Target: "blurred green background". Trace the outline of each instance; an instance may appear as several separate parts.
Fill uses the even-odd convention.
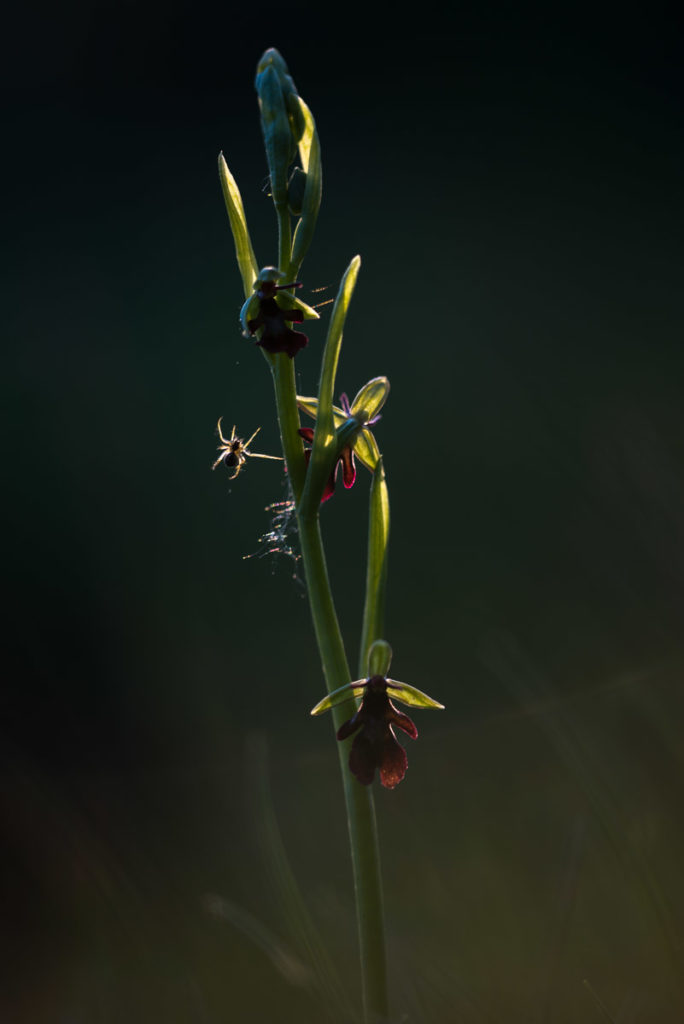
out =
[[[13,1024],[320,1021],[344,1017],[344,1000],[318,994],[283,893],[283,864],[267,825],[275,814],[292,870],[352,1003],[358,990],[352,891],[337,760],[329,722],[307,717],[324,690],[303,589],[288,558],[251,558],[270,522],[265,506],[286,496],[277,464],[251,462],[236,482],[211,469],[218,416],[245,436],[261,425],[257,451],[278,451],[270,378],[261,356],[239,333],[240,283],[215,167],[221,149],[241,186],[260,264],[275,262],[275,231],[252,81],[259,53],[277,45],[318,122],[324,162],[324,197],[316,240],[304,266],[305,300],[330,298],[350,257],[361,252],[363,266],[346,332],[338,383],[351,394],[372,375],[388,374],[393,390],[375,435],[385,455],[393,511],[387,634],[395,649],[393,672],[444,701],[446,713],[420,714],[407,777],[394,793],[378,792],[395,1020],[431,1024],[621,1022],[674,1024],[684,1019],[683,726],[684,422],[682,411],[682,78],[673,25],[624,12],[620,23],[501,6],[386,14],[370,28],[374,9],[260,5],[250,9],[149,1],[18,11],[5,64],[7,298],[10,380],[5,407],[8,668],[3,697],[2,798],[6,979],[1,1018]],[[323,512],[333,583],[353,663],[361,614],[368,479],[362,468],[354,491],[339,493]],[[302,393],[314,392],[328,306],[296,365]]]

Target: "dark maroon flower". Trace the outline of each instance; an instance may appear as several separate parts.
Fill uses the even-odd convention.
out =
[[[325,485],[321,499],[321,503],[325,502],[333,495],[335,488],[335,481],[339,464],[343,464],[343,486],[348,489],[352,487],[356,478],[356,472],[353,449],[351,445],[345,445],[341,450]],[[309,445],[313,445],[314,428],[299,428],[298,433]],[[304,453],[307,465],[311,456],[311,449],[306,449]]]
[[[337,730],[337,740],[343,740],[357,732],[350,753],[349,768],[361,784],[370,785],[374,778],[376,767],[379,771],[381,784],[391,790],[403,779],[407,769],[407,755],[396,739],[394,727],[398,727],[413,739],[417,738],[417,728],[408,716],[397,709],[387,695],[388,682],[385,677],[377,675],[366,680],[362,703],[353,716]]]
[[[270,353],[286,352],[291,359],[308,344],[308,338],[303,333],[292,330],[286,322],[303,322],[304,315],[301,309],[284,309],[278,303],[275,296],[279,290],[301,287],[299,282],[286,285],[278,285],[273,281],[265,280],[260,282],[256,294],[259,304],[259,310],[257,316],[247,321],[248,330],[253,335],[260,329],[264,329],[261,338],[255,343]]]

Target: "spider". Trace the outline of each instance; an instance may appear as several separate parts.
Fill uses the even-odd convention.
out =
[[[224,437],[221,428],[222,417],[218,420],[217,429],[221,443],[218,447],[220,454],[212,466],[212,471],[222,462],[229,468],[235,468],[229,479],[234,480],[240,472],[248,457],[256,457],[276,460],[280,460],[280,457],[250,452],[247,448],[256,436],[261,428],[259,426],[246,442],[236,436],[236,426],[233,426],[230,438]]]

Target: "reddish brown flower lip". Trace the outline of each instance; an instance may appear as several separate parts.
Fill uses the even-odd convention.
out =
[[[264,332],[256,344],[271,353],[286,352],[291,359],[308,344],[308,337],[302,333],[291,329],[286,321],[301,323],[305,317],[300,309],[285,309],[280,306],[275,297],[277,291],[301,286],[299,282],[286,285],[277,285],[271,281],[263,281],[256,293],[259,301],[259,313],[255,318],[248,320],[247,325],[252,336],[262,327]]]
[[[345,445],[340,452],[324,488],[320,503],[326,502],[333,495],[335,488],[335,481],[339,464],[343,463],[343,486],[348,489],[352,487],[356,478],[356,471],[352,445]],[[306,427],[298,430],[299,434],[309,445],[313,445],[314,429]],[[304,454],[308,465],[311,455],[311,449],[306,449]]]
[[[385,788],[392,789],[404,778],[408,763],[406,752],[396,739],[394,727],[401,729],[412,739],[417,738],[418,732],[412,720],[396,708],[387,694],[387,680],[381,676],[373,676],[367,680],[362,702],[356,713],[337,730],[337,740],[343,740],[357,732],[350,753],[349,763],[350,769],[360,783],[370,786],[378,769],[381,783]]]

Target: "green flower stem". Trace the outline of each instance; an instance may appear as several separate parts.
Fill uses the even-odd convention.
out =
[[[298,433],[300,422],[299,412],[296,401],[296,388],[294,362],[286,353],[279,353],[273,357],[271,364],[283,452],[292,488],[295,503],[299,502],[303,490],[306,471],[302,440]]]
[[[286,204],[283,206],[276,206],[276,210],[278,221],[279,255],[279,269],[285,273],[289,270],[291,261],[292,243],[291,218],[289,210]]]
[[[348,822],[353,867],[361,963],[364,1017],[367,1024],[377,1024],[388,1019],[388,1005],[382,886],[375,812],[371,788],[358,783],[352,776],[348,766],[349,742],[338,745]],[[312,616],[328,692],[347,684],[351,678],[330,587],[317,510],[313,515],[298,514],[299,537]],[[350,715],[350,704],[332,708],[335,731]]]

